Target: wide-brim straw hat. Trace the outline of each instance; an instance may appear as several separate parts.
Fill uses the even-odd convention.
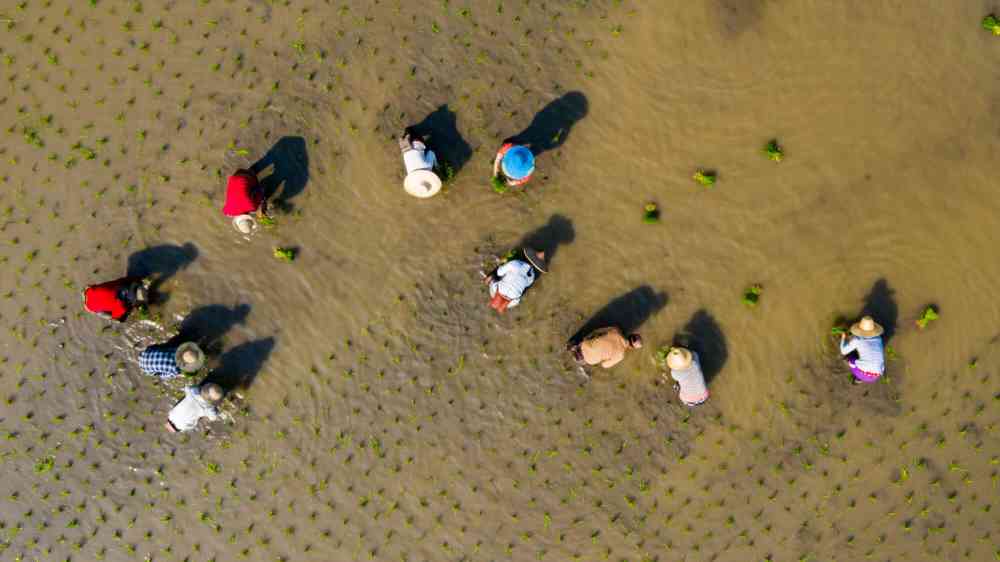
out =
[[[235,217],[232,222],[234,228],[240,233],[246,235],[252,234],[254,232],[258,229],[259,225],[256,219],[251,214],[243,214]]]
[[[687,349],[680,347],[672,347],[668,353],[666,362],[669,368],[673,370],[684,370],[691,366],[693,359],[692,353]]]
[[[200,386],[199,393],[202,398],[213,403],[217,402],[223,398],[225,393],[221,386],[215,383],[204,383]],[[218,397],[214,399],[211,395],[213,390],[217,391]]]
[[[204,365],[205,359],[205,354],[195,342],[187,342],[180,345],[175,353],[175,361],[178,367],[185,372],[194,372],[198,370]],[[192,361],[188,361],[185,357],[188,353],[193,353],[195,357]]]
[[[548,269],[548,265],[547,261],[544,257],[540,257],[535,249],[530,247],[524,247],[522,251],[527,261],[534,267],[543,273],[547,273]]]
[[[884,328],[873,320],[871,316],[865,316],[858,321],[858,322],[851,326],[850,331],[853,335],[861,337],[873,337],[881,335],[884,331]]]
[[[409,194],[415,197],[422,198],[428,198],[437,194],[440,190],[442,186],[442,181],[433,171],[424,169],[425,170],[416,170],[408,174],[404,180],[404,190]]]

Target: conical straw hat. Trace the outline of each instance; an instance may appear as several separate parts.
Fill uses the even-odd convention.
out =
[[[670,369],[675,370],[683,370],[691,366],[693,360],[692,353],[687,349],[680,347],[672,347],[667,356],[667,364]]]
[[[175,362],[182,371],[187,372],[194,372],[200,369],[204,365],[205,357],[204,353],[196,343],[192,342],[187,342],[179,346],[175,354]]]
[[[246,214],[237,216],[233,219],[232,223],[235,229],[241,234],[248,235],[256,231],[259,225],[256,219],[252,215]]]
[[[407,175],[404,181],[404,188],[407,193],[415,197],[422,198],[428,198],[433,196],[439,192],[442,186],[441,180],[433,171],[424,169],[411,172]]]
[[[535,249],[527,246],[522,249],[522,251],[526,259],[530,264],[543,273],[548,273],[548,264],[546,259],[538,255],[538,251]]]
[[[873,337],[881,335],[884,331],[882,326],[875,322],[871,316],[864,316],[863,318],[853,325],[852,325],[850,330],[855,336],[864,337]]]

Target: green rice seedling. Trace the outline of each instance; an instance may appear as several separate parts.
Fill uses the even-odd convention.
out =
[[[298,252],[295,248],[283,247],[278,247],[274,249],[274,257],[287,262],[291,262],[295,260]]]
[[[743,304],[751,308],[756,307],[759,303],[759,298],[762,293],[762,286],[759,284],[753,284],[744,291],[742,299]]]
[[[55,460],[53,456],[49,456],[38,460],[34,466],[34,472],[37,474],[41,474],[49,472],[54,468],[55,464]]]
[[[764,154],[771,160],[777,162],[781,162],[784,156],[783,149],[778,143],[777,139],[771,139],[765,146],[763,150]]]
[[[660,219],[660,211],[657,205],[653,202],[649,202],[644,206],[644,210],[643,221],[648,224],[654,224],[659,223]]]
[[[491,184],[492,188],[496,193],[500,194],[504,194],[508,192],[509,188],[504,180],[499,176],[493,176],[491,179]]]
[[[697,170],[693,176],[693,179],[698,183],[706,187],[710,187],[715,184],[717,177],[717,172],[710,170]]]
[[[1000,20],[995,15],[991,14],[984,17],[981,23],[983,28],[989,31],[994,35],[1000,36]]]
[[[916,320],[915,322],[918,328],[922,329],[926,328],[929,323],[938,319],[939,317],[938,311],[936,307],[932,305],[929,305],[923,311],[921,317]]]

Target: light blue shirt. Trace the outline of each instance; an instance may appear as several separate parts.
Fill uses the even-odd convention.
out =
[[[855,366],[863,371],[875,374],[884,374],[884,356],[883,343],[880,336],[870,337],[863,337],[851,336],[840,343],[840,350],[842,355],[846,355],[852,351],[857,351],[859,356],[855,362]]]
[[[497,280],[491,283],[490,290],[491,296],[497,292],[511,301],[510,306],[516,306],[525,290],[532,285],[536,277],[534,269],[530,264],[520,260],[512,260],[498,267],[496,274]]]

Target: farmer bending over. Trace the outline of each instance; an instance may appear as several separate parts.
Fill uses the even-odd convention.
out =
[[[185,388],[185,397],[173,407],[169,413],[165,426],[168,432],[185,432],[195,429],[200,419],[205,416],[211,421],[218,420],[220,416],[217,405],[223,397],[223,389],[216,383],[205,383],[201,385],[189,386]]]
[[[852,381],[855,384],[876,382],[884,372],[884,351],[881,336],[884,331],[883,327],[876,323],[871,316],[865,316],[849,328],[852,336],[849,340],[846,334],[841,333],[840,353],[848,358],[846,360],[854,377]]]
[[[137,277],[125,277],[116,280],[96,285],[88,286],[83,293],[84,304],[85,310],[103,317],[123,322],[133,307],[146,303],[148,298],[148,284],[144,279]]]
[[[139,356],[140,369],[146,374],[158,377],[162,379],[171,379],[183,373],[194,373],[204,365],[205,355],[197,344],[193,342],[187,342],[176,347],[169,347],[157,345],[147,347]]]
[[[239,233],[246,235],[250,234],[256,230],[258,224],[253,214],[261,217],[266,214],[267,206],[264,190],[255,173],[246,169],[240,169],[228,178],[225,204],[222,211],[225,216],[233,218],[233,225]]]
[[[504,313],[507,309],[518,305],[525,290],[533,284],[537,276],[536,272],[544,274],[547,270],[547,264],[545,260],[545,253],[527,247],[523,249],[524,260],[512,259],[502,265],[492,274],[484,277],[484,283],[489,285],[489,293],[491,298],[490,307],[496,310],[500,313]]]
[[[675,382],[674,388],[678,393],[678,397],[686,406],[694,406],[704,403],[709,397],[709,393],[700,364],[698,354],[682,347],[672,347],[668,352],[666,362],[671,372],[671,376]],[[662,374],[663,378],[666,379],[666,374]]]
[[[498,152],[495,158],[493,169],[493,177],[502,179],[509,187],[514,187],[524,185],[530,180],[534,170],[534,156],[531,150],[527,146],[510,143],[504,143]]]
[[[618,327],[609,327],[596,330],[585,338],[581,343],[571,344],[568,348],[577,362],[589,365],[600,365],[607,370],[617,364],[624,359],[626,352],[631,349],[638,349],[642,347],[642,338],[638,333],[632,334],[626,338]]]

